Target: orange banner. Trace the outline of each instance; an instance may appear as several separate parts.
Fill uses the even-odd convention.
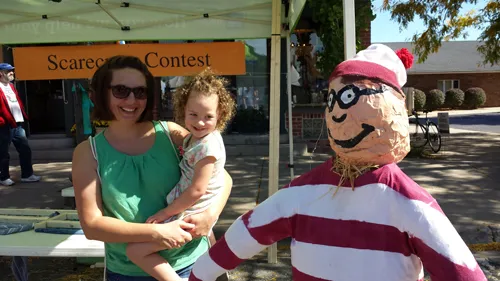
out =
[[[238,75],[245,74],[245,48],[243,42],[215,42],[213,43],[149,44],[105,45],[77,46],[27,47],[13,48],[14,65],[16,69],[16,80],[23,80],[78,79],[91,78],[98,67],[104,63],[107,58],[117,55],[131,55],[139,57],[149,68],[154,76],[186,76],[198,73],[209,66],[220,75]]]

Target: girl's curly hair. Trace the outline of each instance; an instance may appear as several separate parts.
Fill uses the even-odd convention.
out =
[[[173,97],[174,113],[174,117],[176,122],[184,126],[185,114],[185,108],[189,97],[191,93],[196,92],[208,96],[214,94],[218,96],[218,105],[217,109],[218,115],[218,119],[216,129],[223,132],[226,127],[228,122],[231,120],[235,113],[235,104],[234,100],[226,87],[228,83],[227,79],[215,75],[209,67],[203,71],[190,79],[181,87],[177,89]]]

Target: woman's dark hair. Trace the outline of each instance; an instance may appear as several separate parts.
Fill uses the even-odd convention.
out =
[[[154,78],[148,68],[139,58],[132,56],[125,56],[119,55],[108,58],[104,64],[98,68],[91,79],[90,90],[91,98],[94,104],[92,115],[92,120],[103,120],[110,121],[115,119],[115,118],[109,107],[109,94],[108,90],[112,79],[113,71],[121,69],[130,68],[138,70],[145,76],[147,91],[147,101],[145,110],[137,121],[137,122],[150,121],[153,119],[154,95],[155,91],[155,83]]]

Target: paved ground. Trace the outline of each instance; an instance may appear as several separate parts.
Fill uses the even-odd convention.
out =
[[[498,185],[500,181],[500,135],[479,133],[474,133],[452,130],[452,135],[445,137],[443,151],[433,158],[407,158],[400,165],[406,173],[430,192],[437,200],[452,222],[459,230],[466,241],[472,243],[500,242],[500,236],[490,233],[486,241],[477,235],[487,231],[478,231],[486,227],[500,224],[500,189]],[[218,238],[236,218],[266,198],[267,194],[267,159],[259,157],[238,157],[228,159],[227,169],[233,177],[235,183],[232,194],[221,218],[215,229]],[[35,164],[35,170],[44,177],[42,182],[34,184],[18,184],[12,187],[0,187],[0,208],[14,207],[19,208],[60,208],[65,205],[60,193],[61,189],[71,185],[68,179],[72,165],[68,162]],[[77,281],[100,280],[102,269],[90,269],[84,266],[76,266],[73,259],[51,259],[44,258],[30,260],[31,281]],[[231,273],[231,280],[263,280],[290,281],[290,254],[286,246],[288,241],[282,241],[280,245],[279,264],[266,264],[266,251],[246,262]],[[329,154],[316,154],[310,157],[296,157],[296,174],[302,174],[328,158]],[[492,277],[488,280],[498,280],[493,276],[499,274],[500,257],[497,252],[489,253],[477,253],[478,259],[484,262],[483,268],[490,271]],[[8,259],[4,258],[0,260],[0,280],[11,280]],[[289,169],[286,168],[287,158],[281,158],[280,171],[280,187],[289,181]],[[19,179],[19,168],[12,168],[13,179]]]

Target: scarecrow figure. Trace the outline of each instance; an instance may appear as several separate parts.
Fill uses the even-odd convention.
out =
[[[213,281],[224,272],[233,269],[244,260],[251,257],[275,242],[288,237],[292,238],[291,247],[293,280],[322,281],[326,280],[347,281],[377,280],[384,281],[412,281],[423,280],[425,267],[433,281],[480,281],[487,280],[472,254],[433,197],[405,174],[397,165],[409,151],[409,123],[405,105],[405,97],[401,89],[406,82],[406,69],[412,65],[413,57],[405,48],[396,52],[384,45],[374,44],[336,67],[329,80],[329,97],[325,115],[331,147],[336,152],[336,156],[296,179],[255,208],[236,220],[221,239],[203,256],[196,262],[189,280]]]

